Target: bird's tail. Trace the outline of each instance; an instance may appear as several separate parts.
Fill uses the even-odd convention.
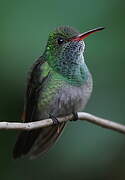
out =
[[[32,130],[28,132],[26,131],[20,133],[16,143],[14,147],[13,154],[13,158],[19,158],[25,155],[27,155],[32,158],[34,158],[43,153],[44,152],[48,151],[50,148],[56,141],[60,135],[65,125],[65,122],[64,122],[57,125],[55,125],[48,127],[35,130]]]

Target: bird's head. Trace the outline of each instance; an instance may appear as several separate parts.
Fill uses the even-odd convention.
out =
[[[83,54],[85,46],[84,42],[83,40],[88,36],[93,33],[101,30],[105,28],[100,27],[81,34],[76,30],[74,28],[67,26],[63,26],[58,28],[54,31],[55,32],[50,33],[48,41],[44,54],[48,62],[51,66],[56,68],[63,67],[69,65],[69,66],[73,64],[77,64],[81,63],[78,61],[80,60],[79,56]]]

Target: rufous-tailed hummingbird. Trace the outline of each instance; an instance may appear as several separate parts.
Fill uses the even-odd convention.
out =
[[[92,77],[85,63],[83,54],[85,47],[83,40],[85,38],[89,35],[105,28],[97,28],[81,34],[76,30],[68,26],[63,26],[58,28],[54,32],[50,33],[48,41],[45,50],[43,54],[33,65],[29,75],[26,93],[24,109],[23,118],[23,122],[29,122],[36,121],[49,118],[51,117],[53,119],[54,125],[48,127],[35,130],[21,132],[15,145],[13,153],[13,158],[18,158],[27,155],[32,158],[42,154],[44,152],[48,151],[50,148],[56,141],[60,135],[65,126],[66,122],[58,123],[58,117],[66,116],[72,113],[76,116],[78,111],[83,110],[91,94],[92,90]]]

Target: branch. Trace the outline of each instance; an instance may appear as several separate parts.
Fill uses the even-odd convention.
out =
[[[117,131],[121,133],[125,134],[125,125],[124,125],[110,121],[111,120],[108,120],[92,115],[88,113],[83,112],[79,112],[78,115],[79,120],[87,121],[91,123],[95,124],[104,128],[111,129],[115,131]],[[8,122],[0,122],[0,130],[7,130],[11,129],[16,130],[27,130],[27,131],[40,128],[45,127],[52,125],[53,125],[53,123],[52,119],[44,119],[46,120],[37,121],[28,123],[24,123]],[[61,124],[61,122],[65,122],[69,120],[73,120],[73,115],[68,115],[68,116],[60,118],[58,118],[58,120]]]

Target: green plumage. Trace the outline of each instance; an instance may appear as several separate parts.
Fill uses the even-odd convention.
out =
[[[70,114],[75,113],[80,110],[84,108],[91,94],[92,90],[92,78],[90,73],[84,61],[83,53],[84,51],[85,45],[82,39],[87,35],[81,34],[76,30],[67,26],[57,28],[54,32],[50,33],[48,41],[44,52],[42,56],[34,63],[29,75],[26,92],[24,109],[23,118],[24,122],[28,122],[35,121],[48,118],[51,116],[56,118]],[[13,151],[13,157],[18,158],[27,155],[30,157],[36,157],[44,152],[48,151],[55,142],[60,135],[66,123],[61,123],[46,128],[42,128],[37,130],[32,130],[29,132],[23,131],[19,136]],[[96,29],[92,32],[97,31]]]

